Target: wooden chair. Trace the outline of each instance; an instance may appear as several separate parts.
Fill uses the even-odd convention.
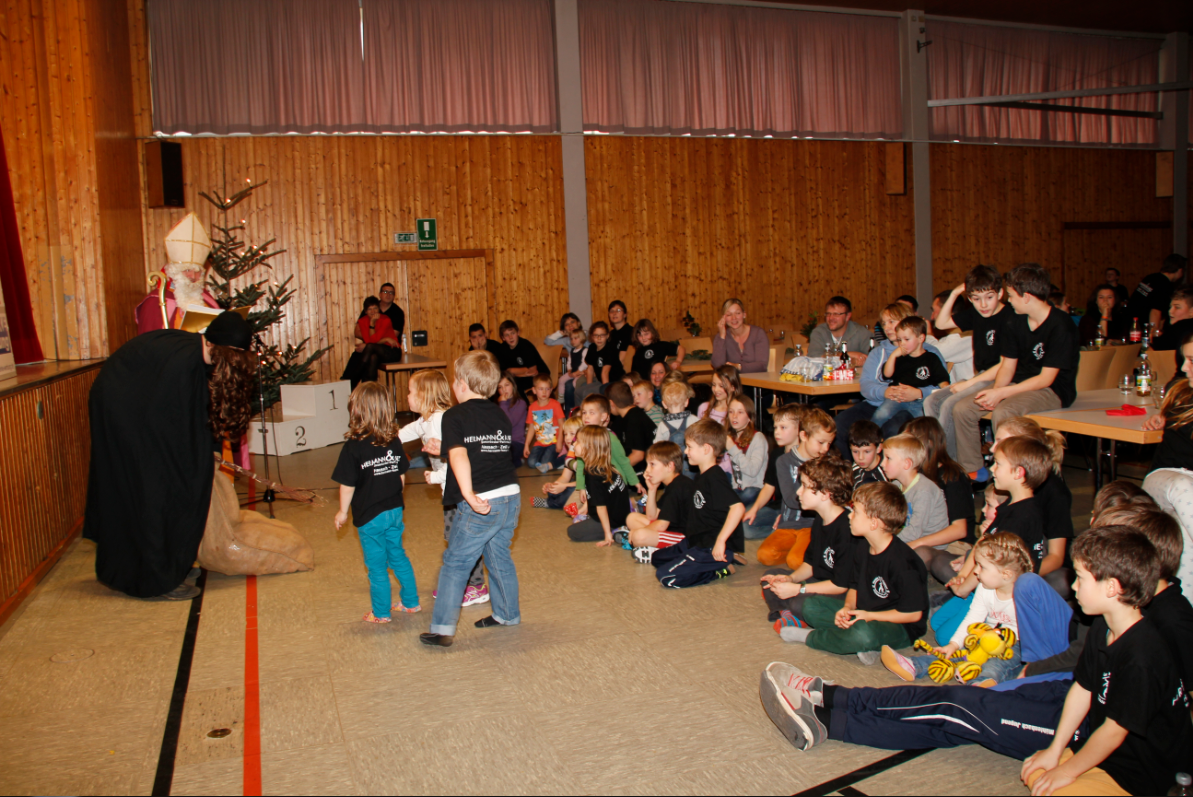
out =
[[[631,368],[633,356],[635,352],[635,347],[631,345],[626,350],[621,353],[620,358],[624,372],[628,373]],[[638,375],[646,379],[649,375]]]
[[[1159,386],[1167,384],[1177,374],[1176,359],[1178,352],[1168,351],[1150,351],[1148,357],[1155,376],[1154,384]]]
[[[778,344],[772,344],[769,348],[769,355],[767,369],[768,372],[774,372],[779,370],[786,362],[785,357],[787,346],[786,342]]]
[[[535,340],[534,344],[541,358],[547,366],[551,376],[553,386],[558,386],[560,363],[560,356],[564,349],[562,346],[549,346],[539,340]]]
[[[1101,389],[1105,386],[1107,372],[1110,368],[1115,355],[1115,350],[1110,348],[1104,348],[1100,350],[1081,351],[1076,378],[1076,389],[1078,393]]]
[[[1102,388],[1107,389],[1117,387],[1122,375],[1130,375],[1133,371],[1136,359],[1142,344],[1136,343],[1123,346],[1110,347],[1113,352],[1114,356],[1110,363]]]
[[[711,335],[708,337],[688,337],[679,339],[678,342],[684,349],[686,354],[696,350],[704,350],[711,353],[713,347]]]
[[[674,341],[689,337],[689,333],[687,329],[682,327],[660,330],[660,339],[666,341]]]

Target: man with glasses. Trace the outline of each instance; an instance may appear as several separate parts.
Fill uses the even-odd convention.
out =
[[[393,284],[387,282],[382,285],[379,292],[380,306],[381,312],[389,318],[391,322],[399,343],[403,343],[403,337],[405,322],[405,313],[394,301],[396,293]]]
[[[860,368],[867,357],[871,334],[866,328],[852,321],[852,306],[850,300],[842,296],[834,296],[827,303],[825,311],[825,321],[814,328],[809,340],[808,356],[819,357],[824,355],[826,344],[832,353],[839,353],[842,343],[847,344],[849,356],[856,368]]]

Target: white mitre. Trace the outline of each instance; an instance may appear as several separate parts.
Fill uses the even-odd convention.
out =
[[[212,247],[210,237],[195,213],[191,212],[175,225],[166,236],[165,241],[168,262],[164,270],[172,282],[176,301],[184,308],[192,304],[204,304],[202,300],[204,277],[192,282],[187,273],[196,271],[205,275],[204,266]]]

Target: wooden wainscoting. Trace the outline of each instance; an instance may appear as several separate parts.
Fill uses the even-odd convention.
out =
[[[0,398],[0,623],[4,622],[55,562],[81,528],[87,490],[90,447],[88,428],[88,395],[100,369],[96,366]]]

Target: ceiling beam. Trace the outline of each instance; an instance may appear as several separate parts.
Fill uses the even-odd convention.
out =
[[[1163,113],[1155,112],[1081,106],[1060,105],[1030,102],[997,102],[983,104],[989,107],[997,107],[1028,110],[1125,117],[1154,119],[1159,120],[1163,119]]]
[[[1187,90],[1193,87],[1193,81],[1180,81],[1167,83],[1060,91],[945,99],[929,100],[928,107],[944,107],[974,105],[989,105],[999,103],[1017,102],[1084,97]]]

